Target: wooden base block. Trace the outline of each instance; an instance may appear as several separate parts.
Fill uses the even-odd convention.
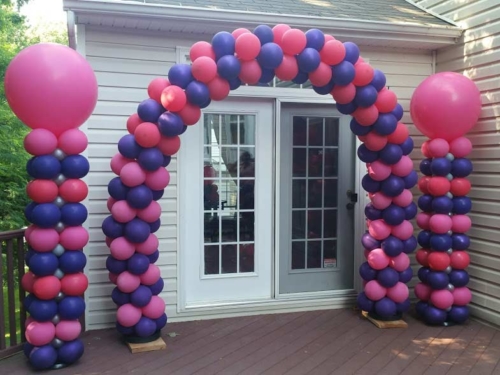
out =
[[[126,343],[132,353],[138,353],[145,352],[162,350],[166,349],[166,344],[162,338],[161,337],[153,341],[146,343]]]
[[[369,315],[366,311],[362,311],[362,315],[377,327],[382,329],[393,328],[407,328],[408,324],[403,320],[387,321],[378,320],[369,316]]]

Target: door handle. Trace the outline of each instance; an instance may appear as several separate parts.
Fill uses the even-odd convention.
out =
[[[358,194],[350,190],[347,190],[346,194],[348,198],[351,201],[346,204],[346,208],[349,210],[353,210],[355,205],[358,201]]]

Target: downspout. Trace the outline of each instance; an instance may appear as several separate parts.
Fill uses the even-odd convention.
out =
[[[432,68],[432,74],[435,74],[436,72],[436,62],[437,52],[436,50],[432,50],[432,65],[431,70]]]
[[[68,41],[69,47],[75,50],[76,50],[77,45],[76,40],[76,33],[75,16],[74,12],[68,9],[67,14],[67,23]]]

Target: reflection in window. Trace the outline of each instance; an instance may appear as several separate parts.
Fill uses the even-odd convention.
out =
[[[219,114],[204,114],[204,174],[203,178],[204,192],[204,237],[205,247],[205,275],[228,274],[254,272],[254,244],[255,236],[254,232],[255,212],[254,192],[255,182],[255,115]]]

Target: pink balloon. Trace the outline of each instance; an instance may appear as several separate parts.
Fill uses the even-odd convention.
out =
[[[407,189],[405,189],[401,194],[393,198],[393,203],[401,207],[406,207],[412,203],[413,199],[413,195],[411,191]]]
[[[376,192],[378,193],[370,193],[369,196],[374,207],[380,210],[382,210],[388,207],[389,207],[392,202],[391,198],[386,196],[382,193],[380,192]]]
[[[417,298],[423,301],[428,301],[430,297],[432,292],[432,288],[428,285],[420,282],[421,283],[416,284],[414,290],[414,292]]]
[[[133,187],[138,186],[142,184],[146,181],[146,172],[142,168],[137,162],[133,161],[133,162],[128,163],[124,166],[122,168],[120,172],[120,177],[124,185],[129,187]]]
[[[153,190],[161,190],[165,188],[169,185],[170,179],[170,175],[168,171],[164,168],[160,168],[155,171],[151,172],[147,172],[145,182],[146,186]]]
[[[472,80],[460,74],[452,72],[441,72],[433,75],[424,80],[417,88],[413,94],[410,104],[410,111],[414,124],[423,134],[432,139],[441,138],[451,141],[464,135],[474,127],[480,115],[481,109],[481,98],[479,90]]]
[[[325,35],[325,43],[327,43],[329,41],[336,40],[333,36],[329,34],[325,34],[324,37]]]
[[[309,79],[312,84],[316,86],[324,86],[328,84],[331,80],[332,76],[332,69],[329,65],[322,62],[320,62],[320,64],[317,69],[310,73],[309,74]]]
[[[161,103],[164,108],[171,112],[177,112],[183,109],[186,104],[187,100],[186,94],[183,89],[175,85],[171,85],[164,89],[161,95]]]
[[[391,299],[393,301],[397,303],[402,303],[408,299],[409,295],[409,290],[407,285],[401,282],[398,282],[395,286],[387,289],[387,297]]]
[[[423,142],[421,146],[421,151],[424,156],[424,157],[429,158],[433,157],[432,156],[428,148],[429,142],[429,140]]]
[[[70,129],[61,134],[58,139],[58,147],[64,152],[68,155],[76,155],[82,153],[87,148],[88,144],[88,139],[85,133],[78,129]]]
[[[320,52],[321,60],[325,63],[333,66],[338,64],[344,60],[346,53],[345,47],[343,43],[339,41],[335,40],[326,41],[325,37],[325,43],[323,47]]]
[[[31,316],[28,316],[25,321],[25,328],[30,324],[35,321]]]
[[[229,94],[230,90],[230,86],[228,81],[218,76],[208,83],[208,87],[210,96],[211,99],[215,101],[221,101],[225,99]]]
[[[259,64],[256,60],[249,61],[241,61],[241,69],[239,77],[242,83],[253,85],[252,84],[257,84],[262,74],[262,70]]]
[[[375,123],[378,118],[379,114],[379,112],[376,106],[374,105],[373,105],[369,107],[360,107],[353,112],[353,116],[360,125],[365,126],[369,126]]]
[[[63,320],[58,323],[55,328],[55,336],[61,340],[66,341],[71,341],[77,339],[81,332],[81,323],[77,320],[69,321],[71,320]]]
[[[365,86],[369,84],[372,80],[374,76],[374,71],[370,64],[364,62],[360,62],[355,65],[355,78],[354,76],[353,84],[357,86]],[[378,95],[380,96],[380,91]],[[386,111],[389,112],[391,111]]]
[[[443,290],[435,290],[431,292],[430,298],[430,302],[437,308],[445,310],[453,306],[454,300],[453,294],[449,291],[445,289],[441,289]]]
[[[295,56],[284,55],[283,59],[281,63],[275,71],[276,77],[283,81],[289,81],[296,77],[299,71],[298,64]]]
[[[110,282],[116,285],[117,283],[118,275],[110,272],[108,274],[108,278]]]
[[[331,92],[331,94],[336,102],[340,104],[347,104],[353,101],[355,97],[356,93],[356,86],[351,83],[345,86],[335,85]]]
[[[377,270],[381,270],[385,268],[389,265],[390,259],[381,248],[377,249],[371,250],[367,257],[367,260],[369,264],[373,269]]]
[[[396,226],[392,227],[392,232],[391,230],[392,235],[403,241],[409,239],[413,234],[413,226],[410,221],[406,220],[405,219],[402,223]]]
[[[60,235],[60,244],[67,250],[80,250],[84,248],[89,240],[89,235],[87,231],[84,227],[80,226],[76,226],[74,227],[68,227],[63,230]]]
[[[204,56],[200,56],[193,62],[191,66],[192,72],[193,77],[199,81],[204,83],[208,83],[216,77],[217,73],[217,66],[215,61],[210,57]]]
[[[452,219],[448,215],[440,214],[433,214],[429,221],[429,226],[431,231],[438,234],[444,234],[451,230],[452,226]]]
[[[25,48],[10,62],[5,74],[5,95],[12,110],[21,121],[31,128],[43,128],[51,131],[57,136],[66,130],[79,127],[89,118],[97,103],[97,83],[95,75],[88,62],[76,51],[66,46],[50,43],[41,43]]]
[[[160,102],[161,100],[161,95],[163,91],[166,87],[170,86],[169,80],[165,78],[154,78],[150,83],[147,90],[148,92],[148,96],[155,101]],[[129,119],[134,120],[136,127],[141,121],[137,114],[133,114]],[[127,128],[132,135],[134,130],[129,129],[128,122],[127,123]],[[190,60],[193,61],[195,60]]]
[[[34,230],[38,228],[36,225],[32,224],[30,225],[29,225],[25,231],[25,238],[28,243],[31,234]]]
[[[244,34],[251,33],[248,29],[244,28],[239,28],[237,29],[236,29],[231,33],[235,40],[241,35]]]
[[[119,260],[126,260],[130,258],[135,252],[135,246],[124,237],[118,237],[111,242],[110,247],[110,252],[113,257]]]
[[[432,214],[423,212],[417,214],[416,220],[418,227],[422,229],[423,230],[428,230],[429,228],[429,224]]]
[[[464,233],[470,230],[472,223],[470,217],[466,215],[453,215],[451,218],[452,222],[452,226],[451,230],[456,233]]]
[[[454,140],[450,143],[450,153],[456,157],[456,158],[460,158],[468,156],[471,153],[472,149],[472,144],[470,140],[465,137],[461,137]]]
[[[117,175],[119,175],[123,167],[134,160],[126,158],[124,156],[119,153],[116,153],[112,158],[110,162],[110,166],[113,172]]]
[[[117,309],[117,320],[122,326],[127,327],[131,327],[138,323],[142,315],[141,309],[136,307],[129,303],[121,306]]]
[[[261,45],[260,41],[257,36],[251,33],[244,33],[236,38],[235,46],[235,50],[238,58],[243,61],[248,61],[252,60],[256,58],[260,52]]]
[[[283,34],[280,45],[284,53],[290,55],[296,55],[302,52],[306,46],[307,40],[304,32],[298,29],[290,29]]]
[[[149,206],[144,209],[138,211],[137,214],[138,217],[143,220],[150,223],[154,222],[160,218],[161,212],[161,208],[160,204],[156,201],[152,201]]]
[[[401,177],[405,177],[410,174],[413,170],[413,162],[410,157],[409,157],[405,155],[401,157],[401,159],[396,164],[392,165],[392,173],[397,176]]]
[[[376,181],[382,181],[389,177],[391,173],[391,167],[387,165],[381,161],[377,160],[372,163],[368,166],[368,173],[371,178]]]
[[[366,295],[370,300],[377,301],[385,297],[387,292],[387,289],[379,284],[377,280],[372,280],[365,284],[365,286],[364,291]]]
[[[209,43],[205,41],[199,41],[192,45],[190,49],[190,59],[193,63],[194,62],[200,57],[207,57],[213,60],[215,60],[216,56],[210,43]]]
[[[449,150],[449,143],[445,140],[440,138],[436,138],[430,140],[427,146],[427,148],[432,157],[444,157],[448,154]]]
[[[199,120],[201,116],[201,109],[197,106],[190,103],[187,103],[183,109],[177,113],[181,118],[185,125],[187,126],[196,124]],[[178,139],[178,137],[161,137],[162,140],[167,139]],[[161,141],[158,147],[159,149],[162,142]],[[173,155],[172,153],[168,155]],[[176,151],[177,152],[178,148]]]
[[[141,281],[139,277],[140,276],[134,275],[128,271],[125,271],[118,275],[117,280],[117,285],[120,290],[121,291],[125,293],[130,293],[136,290],[139,286],[141,282]]]
[[[35,251],[44,252],[50,252],[56,247],[60,240],[62,233],[60,234],[54,229],[50,229],[34,228],[30,233],[28,241],[30,245]]]
[[[460,288],[455,288],[452,293],[453,295],[454,300],[453,304],[456,305],[460,306],[464,306],[470,303],[472,298],[472,295],[470,290],[466,287],[458,287]]]
[[[284,24],[278,24],[272,28],[274,39],[273,37],[273,42],[281,46],[282,36],[283,38],[284,33],[291,29],[292,28],[288,25]]]
[[[160,270],[157,265],[153,264],[150,264],[149,267],[144,274],[140,275],[140,282],[145,285],[152,285],[157,282],[160,277],[161,277],[161,273]]]
[[[54,339],[55,335],[55,325],[51,322],[42,322],[34,321],[26,327],[25,337],[27,341],[31,344],[35,346],[41,346],[45,345],[49,343]]]
[[[368,259],[368,256],[371,251],[371,250],[364,249],[363,251],[365,259]]]
[[[388,237],[391,233],[391,227],[386,224],[383,220],[375,220],[373,221],[372,221],[368,229],[371,236],[378,240],[382,240]]]
[[[142,243],[134,245],[136,246],[136,251],[139,253],[146,255],[150,255],[152,254],[158,249],[159,245],[159,241],[156,235],[152,233],[152,234],[148,235],[150,236]]]
[[[112,206],[117,202],[114,198],[110,197],[107,200],[107,208],[109,212],[111,212]]]
[[[396,270],[396,271],[401,272],[405,271],[410,265],[410,260],[407,254],[405,253],[400,253],[399,255],[390,259],[390,266]]]
[[[383,88],[378,94],[377,101],[376,99],[375,105],[381,113],[387,113],[392,111],[396,107],[397,101],[397,97],[395,93],[387,88]]]
[[[155,295],[154,294],[148,304],[142,308],[142,311],[143,315],[151,319],[157,319],[161,317],[165,312],[165,303],[163,299]]]
[[[24,146],[27,152],[31,154],[36,156],[50,154],[54,152],[57,147],[57,138],[51,131],[40,128],[33,130],[25,136],[24,141]]]

